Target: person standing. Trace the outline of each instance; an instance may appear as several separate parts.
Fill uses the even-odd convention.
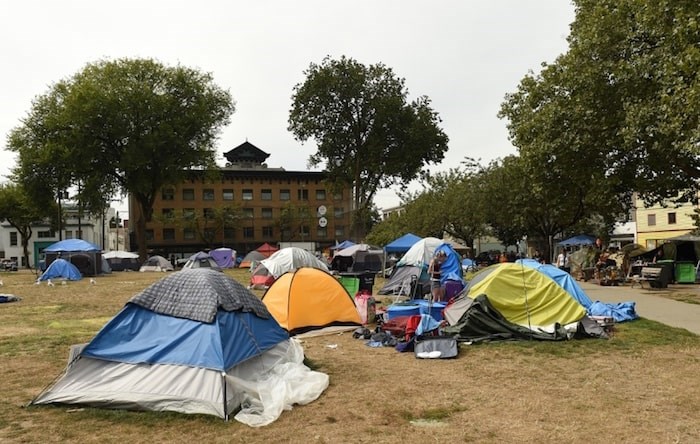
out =
[[[442,301],[444,294],[444,287],[442,286],[441,279],[442,271],[441,269],[442,265],[446,259],[446,254],[443,250],[436,252],[429,265],[428,274],[430,276],[431,286],[432,302]]]
[[[557,257],[557,267],[560,269],[569,273],[570,268],[569,265],[569,258],[566,249],[562,248],[558,256]]]

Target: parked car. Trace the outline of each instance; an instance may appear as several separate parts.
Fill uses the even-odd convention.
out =
[[[13,260],[9,259],[3,259],[1,260],[0,261],[0,270],[7,271],[17,271],[18,269],[17,262]]]

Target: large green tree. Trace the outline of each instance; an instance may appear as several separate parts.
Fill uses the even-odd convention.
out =
[[[638,191],[647,202],[660,202],[667,198],[695,199],[700,188],[700,85],[697,80],[700,69],[700,3],[688,1],[614,0],[576,0],[576,20],[571,24],[570,49],[550,65],[545,65],[539,75],[527,74],[515,93],[508,94],[500,115],[508,119],[511,139],[525,161],[531,166],[540,165],[540,176],[552,187],[559,187],[561,182],[571,183],[568,194],[583,205],[584,214],[597,213],[605,223],[631,208],[633,191]]]
[[[355,211],[354,226],[355,237],[362,237],[363,218],[370,214],[373,198],[377,190],[395,184],[408,182],[416,178],[427,164],[440,162],[448,148],[448,137],[439,126],[440,118],[431,107],[429,98],[422,96],[410,102],[404,79],[397,77],[391,69],[380,63],[366,66],[350,58],[342,57],[337,60],[326,57],[321,64],[313,64],[305,71],[306,81],[295,86],[289,118],[289,130],[302,142],[312,139],[317,143],[317,152],[309,158],[312,166],[323,164],[336,184],[352,185]]]
[[[33,233],[32,226],[37,223],[45,222],[50,216],[58,211],[52,199],[47,202],[35,200],[29,196],[21,185],[9,183],[7,184],[0,184],[0,220],[4,220],[17,230],[23,250],[24,264],[31,268],[28,245]]]
[[[222,127],[227,124],[235,108],[230,93],[215,85],[211,74],[181,66],[168,67],[152,59],[121,59],[92,63],[70,78],[58,82],[45,94],[35,99],[31,110],[20,126],[10,133],[8,147],[19,153],[17,174],[23,181],[37,187],[49,185],[56,191],[80,184],[80,198],[91,210],[99,212],[111,196],[130,194],[141,215],[135,222],[137,241],[141,257],[146,256],[145,225],[152,218],[154,199],[163,186],[178,183],[185,177],[187,170],[213,167],[215,156],[214,144]],[[35,184],[36,180],[43,180],[45,185]]]

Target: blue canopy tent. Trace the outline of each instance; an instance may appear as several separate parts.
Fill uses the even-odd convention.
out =
[[[560,241],[557,245],[562,246],[576,246],[591,245],[595,244],[596,237],[591,236],[582,234],[580,235],[574,236],[570,238]]]
[[[422,238],[412,233],[407,233],[384,246],[384,253],[385,251],[383,269],[387,269],[386,259],[392,255],[397,255],[396,257],[400,258],[403,254],[407,252],[412,246],[422,239]],[[393,261],[390,266],[394,265]]]
[[[384,247],[385,253],[404,253],[408,251],[415,243],[422,239],[422,238],[418,236],[411,233],[407,233],[391,242]]]
[[[67,239],[55,243],[45,248],[44,252],[46,255],[46,263],[48,267],[52,262],[58,258],[66,259],[78,268],[82,275],[88,275],[95,276],[101,273],[101,248],[87,241],[80,239]]]

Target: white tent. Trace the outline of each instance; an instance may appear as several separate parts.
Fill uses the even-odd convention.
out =
[[[267,268],[271,275],[278,279],[283,274],[289,271],[293,271],[302,267],[310,267],[319,269],[329,272],[327,264],[320,260],[312,253],[306,250],[296,247],[287,247],[273,253],[269,258],[261,260],[261,264]]]
[[[124,251],[118,250],[114,250],[103,254],[102,256],[106,259],[116,259],[114,258],[123,259],[138,259],[139,255],[135,253]]]

